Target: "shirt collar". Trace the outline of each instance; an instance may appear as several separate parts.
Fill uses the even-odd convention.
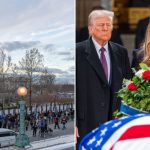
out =
[[[97,53],[99,53],[99,51],[102,47],[92,36],[92,40],[95,46]],[[108,52],[108,41],[103,47],[105,48],[106,52]]]

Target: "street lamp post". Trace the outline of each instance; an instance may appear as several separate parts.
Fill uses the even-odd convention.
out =
[[[20,85],[20,86],[17,91],[17,92],[20,97],[19,106],[20,104],[20,119],[19,134],[17,135],[16,142],[16,146],[24,148],[22,147],[24,147],[30,144],[28,136],[25,134],[25,103],[24,96],[28,95],[27,94],[27,89],[22,85]]]

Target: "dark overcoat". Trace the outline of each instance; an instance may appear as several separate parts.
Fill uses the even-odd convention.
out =
[[[120,102],[118,98],[116,98],[116,93],[122,86],[123,78],[130,78],[132,75],[131,69],[129,63],[127,52],[125,48],[120,45],[116,44],[112,42],[108,42],[109,53],[110,57],[110,79],[109,84],[106,78],[94,45],[91,38],[87,40],[77,44],[76,49],[76,112],[77,126],[79,131],[80,139],[93,129],[105,122],[112,119],[112,113],[120,107]]]

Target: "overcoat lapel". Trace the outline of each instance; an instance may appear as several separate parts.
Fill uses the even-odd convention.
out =
[[[97,74],[100,78],[105,84],[108,84],[108,81],[107,80],[103,69],[98,56],[94,45],[90,37],[89,41],[88,39],[86,43],[86,48],[85,52],[87,53],[87,60],[89,63],[93,68],[96,72]]]
[[[116,54],[117,50],[116,46],[110,42],[108,43],[110,58],[110,63],[111,61],[110,66],[110,80],[109,84],[112,85],[114,81],[117,81],[117,78],[116,80],[113,78],[117,77],[117,76],[119,72],[118,71],[119,67],[118,69],[117,65],[118,67],[117,62],[118,64]]]

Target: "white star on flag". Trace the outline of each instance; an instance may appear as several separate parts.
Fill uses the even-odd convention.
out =
[[[129,116],[125,116],[118,119],[123,120],[127,118]]]
[[[121,121],[120,121],[116,123],[112,126],[112,128],[117,127],[121,124]]]
[[[103,140],[103,138],[100,138],[100,140],[98,140],[95,147],[99,146]]]
[[[95,128],[97,129],[92,130],[93,134],[94,133],[100,128]]]
[[[105,135],[105,134],[107,130],[106,126],[102,131],[101,129],[101,133],[100,136]]]
[[[137,116],[144,116],[144,114],[137,114]]]
[[[90,141],[86,144],[88,145],[92,144],[96,139],[94,136],[91,140],[88,140]]]

